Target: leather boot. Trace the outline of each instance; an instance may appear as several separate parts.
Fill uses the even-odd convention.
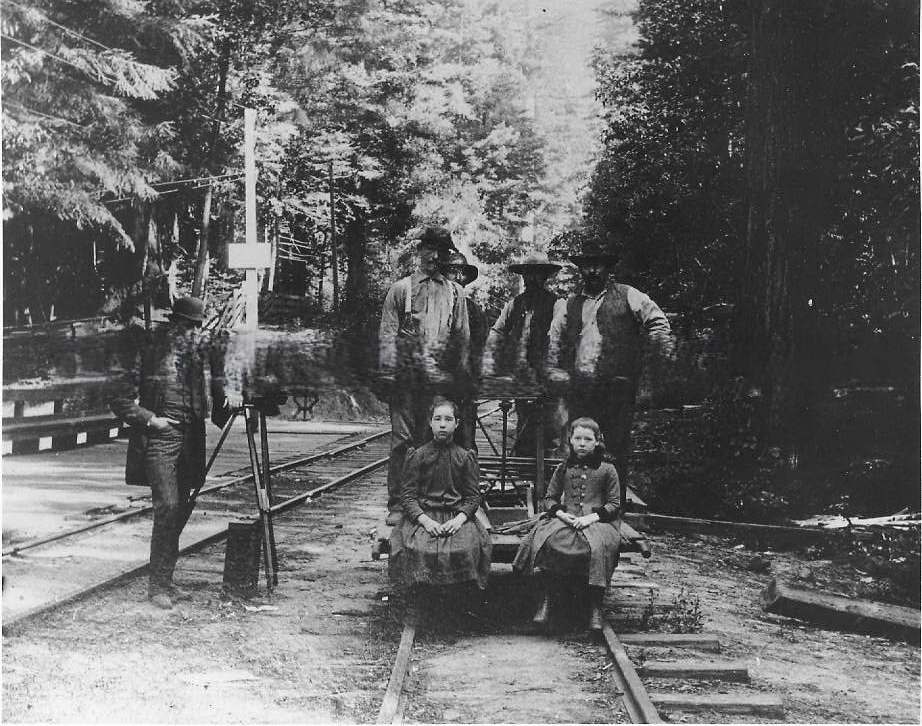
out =
[[[547,625],[549,618],[549,595],[546,589],[542,595],[542,600],[537,611],[532,620],[533,623],[537,625]]]
[[[589,629],[592,631],[602,631],[604,621],[601,609],[604,595],[604,589],[593,587],[590,590],[590,606]]]

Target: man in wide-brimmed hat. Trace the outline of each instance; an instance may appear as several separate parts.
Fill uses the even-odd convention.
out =
[[[173,584],[173,574],[178,556],[180,535],[191,514],[190,493],[203,483],[205,474],[205,421],[209,411],[204,369],[206,362],[212,367],[212,399],[219,399],[217,409],[223,409],[224,399],[221,377],[221,362],[211,351],[208,337],[199,330],[204,320],[204,302],[197,297],[185,296],[175,300],[167,323],[150,332],[134,329],[125,333],[131,337],[122,352],[124,369],[120,389],[109,403],[113,413],[130,426],[126,483],[151,486],[153,512],[148,597],[155,606],[166,609],[171,608],[176,597],[188,597],[187,593]]]
[[[546,288],[547,281],[561,269],[560,265],[549,261],[545,254],[531,252],[523,259],[509,266],[510,271],[523,277],[524,291],[506,303],[489,334],[485,348],[482,368],[484,377],[511,376],[525,388],[543,381],[548,342],[548,335],[557,297]],[[522,399],[516,401],[516,440],[514,451],[517,456],[531,456],[536,448],[537,418],[542,412],[532,403]],[[558,434],[554,421],[554,406],[550,402],[543,406],[544,438],[545,449],[549,449]]]
[[[482,354],[487,331],[487,323],[485,313],[465,289],[465,302],[468,314],[470,333],[469,364],[470,376],[465,380],[457,380],[455,399],[460,409],[460,419],[455,439],[458,444],[469,449],[476,449],[475,439],[476,421],[476,404],[474,399],[479,378]],[[465,255],[458,251],[450,252],[448,259],[441,264],[441,270],[446,278],[466,288],[479,277],[478,267],[469,263]]]
[[[428,431],[428,408],[435,395],[450,396],[457,380],[469,374],[470,329],[463,287],[445,278],[440,268],[454,249],[450,233],[443,227],[426,227],[410,233],[410,240],[416,240],[417,271],[392,285],[384,301],[379,331],[379,378],[388,392],[392,431],[388,478],[388,524],[397,524],[400,514],[401,475],[408,448],[423,445]]]
[[[548,351],[548,376],[550,383],[563,389],[569,420],[582,416],[591,417],[599,423],[607,448],[614,458],[621,482],[623,503],[628,473],[627,463],[631,448],[630,432],[634,406],[641,370],[644,334],[664,358],[672,356],[673,344],[670,326],[662,310],[644,293],[628,285],[615,282],[611,275],[619,258],[598,241],[591,241],[569,259],[578,267],[583,284],[582,291],[556,303],[550,331]]]

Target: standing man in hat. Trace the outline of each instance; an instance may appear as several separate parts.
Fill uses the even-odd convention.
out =
[[[460,420],[455,439],[458,444],[467,449],[476,451],[475,437],[477,408],[475,400],[480,375],[482,354],[487,333],[486,314],[473,298],[465,292],[465,301],[469,321],[470,335],[469,363],[470,377],[465,381],[459,381],[456,395],[460,410]],[[441,268],[445,277],[465,288],[479,277],[479,271],[476,266],[469,264],[465,255],[458,251],[453,251]]]
[[[391,427],[391,452],[388,471],[388,525],[398,524],[400,517],[401,478],[408,448],[421,446],[427,438],[429,407],[435,395],[450,396],[456,381],[469,374],[470,329],[463,289],[443,276],[439,263],[447,260],[454,247],[448,230],[440,227],[427,227],[410,237],[417,240],[417,271],[393,284],[388,292],[383,306],[379,332],[379,379],[389,390]]]
[[[664,358],[672,357],[674,346],[669,323],[662,310],[644,293],[628,285],[615,282],[611,276],[618,257],[592,245],[570,258],[578,268],[583,282],[582,291],[556,304],[550,330],[548,353],[548,379],[551,384],[566,389],[565,397],[569,421],[582,416],[593,418],[599,423],[607,448],[614,458],[621,485],[621,501],[625,502],[634,405],[641,372],[644,334]]]
[[[534,386],[544,381],[549,331],[557,297],[546,288],[547,281],[561,269],[560,265],[550,262],[544,254],[532,253],[520,262],[509,266],[510,271],[522,276],[525,290],[505,305],[490,332],[484,351],[482,372],[484,377],[513,376],[522,386]],[[542,414],[545,450],[549,450],[559,433],[554,417],[556,406],[549,400],[540,410],[534,402],[516,399],[516,439],[514,454],[518,456],[530,456],[536,449],[537,417]]]
[[[190,493],[203,484],[205,473],[205,419],[209,410],[204,367],[209,358],[212,370],[212,395],[221,408],[225,402],[219,360],[210,355],[208,340],[199,330],[204,320],[204,304],[201,299],[189,296],[176,299],[167,323],[150,332],[137,333],[128,348],[122,388],[110,402],[112,412],[131,427],[126,472],[126,483],[151,486],[153,511],[148,597],[155,606],[169,610],[175,598],[187,598],[189,594],[173,584],[172,579],[178,556],[180,535],[192,512]]]

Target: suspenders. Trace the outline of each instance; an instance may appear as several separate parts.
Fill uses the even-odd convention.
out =
[[[413,285],[412,276],[405,278],[405,297],[403,315],[400,328],[406,327],[412,319]],[[458,292],[454,283],[447,281],[451,297],[451,303],[449,313],[448,324],[449,330],[453,325],[454,308],[457,300]]]

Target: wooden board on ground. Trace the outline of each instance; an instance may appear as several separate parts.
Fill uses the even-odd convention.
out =
[[[920,642],[920,610],[912,608],[792,588],[773,579],[762,593],[762,606],[765,611],[836,627],[878,633],[912,642]]]
[[[688,532],[746,539],[756,539],[763,542],[770,542],[775,545],[795,545],[809,543],[834,541],[844,536],[843,529],[832,530],[804,527],[798,527],[681,517],[643,512],[625,512],[624,517],[625,521],[640,529],[646,530]],[[852,531],[852,536],[867,538],[871,534]]]

